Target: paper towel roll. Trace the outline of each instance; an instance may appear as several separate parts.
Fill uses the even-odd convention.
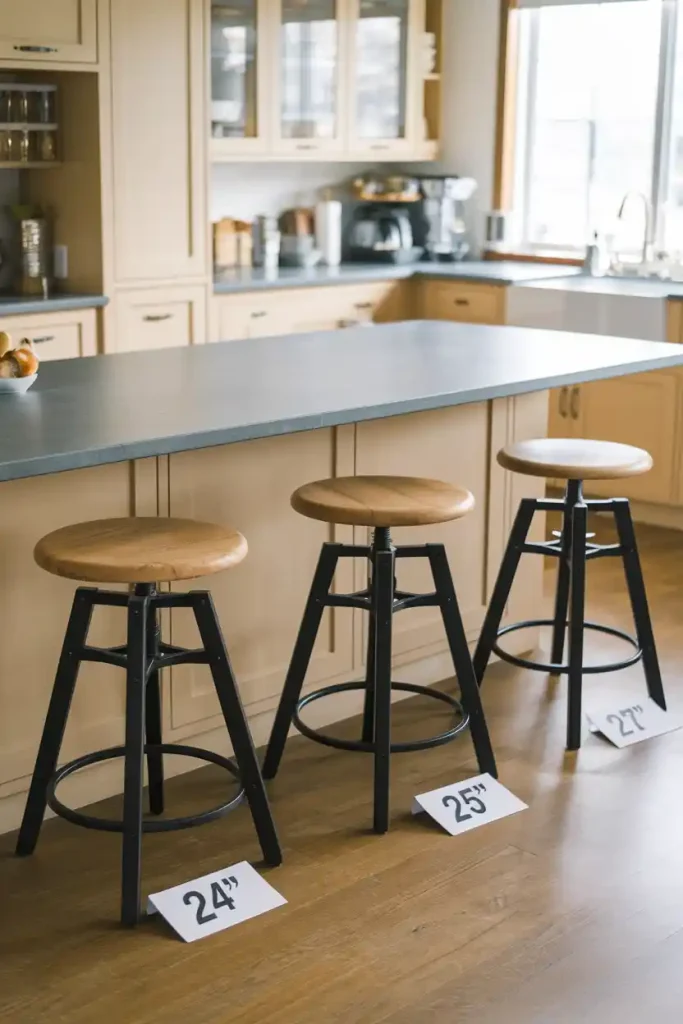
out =
[[[315,212],[315,226],[316,246],[322,254],[322,262],[329,266],[338,266],[341,261],[342,221],[342,203],[336,200],[323,200],[316,205]]]

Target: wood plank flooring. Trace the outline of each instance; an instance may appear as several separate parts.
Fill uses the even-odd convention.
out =
[[[84,831],[59,820],[47,823],[35,857],[20,862],[12,857],[13,836],[0,837],[0,1021],[4,1024],[253,1024],[539,1024],[679,1022],[683,1019],[683,731],[623,752],[588,734],[578,755],[564,755],[565,684],[498,664],[491,669],[484,692],[504,783],[530,804],[530,810],[454,839],[409,812],[412,794],[477,772],[468,736],[438,750],[394,757],[392,781],[392,829],[384,838],[370,834],[371,763],[367,757],[328,750],[300,739],[290,744],[271,795],[285,849],[285,865],[266,874],[290,902],[280,910],[190,946],[182,943],[157,919],[130,933],[117,926],[119,842],[116,836]],[[245,807],[233,816],[204,828],[145,839],[144,891],[159,889],[255,855],[257,848]],[[640,527],[639,534],[667,691],[672,708],[683,712],[683,536]],[[591,564],[590,615],[612,623],[629,621],[619,565],[606,560]],[[170,783],[170,812],[210,805],[223,794],[223,775],[209,767]],[[409,735],[442,724],[441,714],[415,699],[396,711],[396,734]],[[644,686],[638,665],[618,676],[589,679],[585,690],[643,697]],[[615,641],[591,638],[591,656],[607,658],[616,652]],[[357,724],[339,727],[350,735]]]

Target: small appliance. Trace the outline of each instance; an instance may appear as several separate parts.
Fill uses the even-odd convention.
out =
[[[399,263],[409,262],[417,258],[422,251],[415,248],[410,216],[407,210],[399,206],[385,203],[363,205],[358,209],[350,225],[348,236],[348,253],[351,260]]]
[[[466,218],[466,204],[477,189],[477,184],[474,179],[454,176],[433,176],[422,178],[420,182],[422,197],[422,231],[425,237],[417,239],[424,248],[426,258],[435,261],[456,261],[464,259],[470,251]]]

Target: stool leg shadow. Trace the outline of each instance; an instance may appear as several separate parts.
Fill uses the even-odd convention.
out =
[[[78,588],[75,594],[56,673],[54,684],[16,847],[16,855],[27,856],[34,852],[39,836],[47,804],[47,794],[48,786],[56,768],[80,666],[80,655],[87,638],[94,606],[95,588]]]
[[[121,923],[131,927],[138,922],[140,915],[142,824],[143,804],[143,773],[144,755],[146,674],[148,665],[146,648],[149,596],[130,595],[128,606],[128,633],[126,691],[126,705],[123,820],[121,913]]]
[[[480,692],[469,649],[446,552],[443,545],[427,545],[428,556],[444,625],[465,711],[469,716],[471,734],[480,770],[497,778],[497,767],[483,708]]]
[[[282,863],[282,854],[253,743],[247,724],[236,682],[210,593],[201,591],[193,593],[193,608],[202,643],[207,655],[210,669],[225,722],[232,744],[242,783],[266,864],[273,867]]]
[[[278,771],[289,731],[301,692],[338,560],[338,545],[323,544],[297,637],[263,763],[263,778],[273,779]]]

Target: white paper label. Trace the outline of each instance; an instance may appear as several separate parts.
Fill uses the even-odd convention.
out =
[[[246,860],[237,864],[149,896],[147,909],[149,914],[155,911],[160,913],[185,942],[190,942],[223,930],[283,905],[287,902]]]
[[[683,721],[680,717],[663,710],[651,699],[645,699],[640,703],[631,704],[627,701],[622,705],[607,711],[588,711],[587,716],[592,730],[601,733],[617,747],[622,748],[681,728]]]
[[[453,836],[528,808],[526,804],[487,773],[419,795],[414,799],[412,809],[413,814],[425,811]]]

